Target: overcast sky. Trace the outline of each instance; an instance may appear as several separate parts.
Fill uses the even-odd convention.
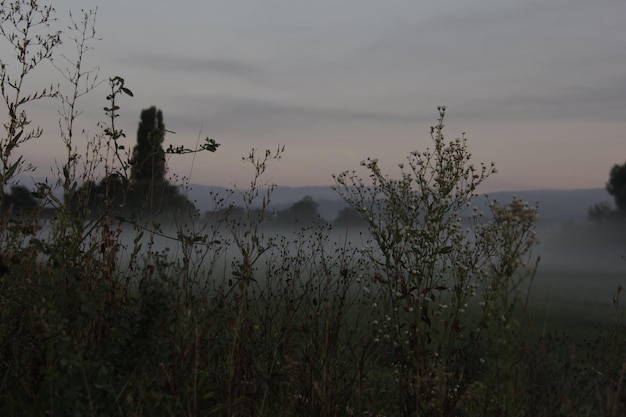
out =
[[[191,177],[191,183],[246,187],[253,171],[240,160],[253,147],[263,150],[285,144],[284,159],[270,166],[267,179],[286,186],[333,184],[331,174],[359,168],[359,161],[375,156],[392,176],[408,153],[432,145],[428,128],[436,122],[438,105],[447,105],[447,135],[451,140],[465,131],[475,162],[495,162],[500,172],[488,180],[484,191],[544,188],[600,188],[606,183],[611,165],[626,162],[626,2],[622,0],[475,0],[432,1],[368,0],[273,0],[225,1],[63,0],[56,2],[58,19],[67,23],[67,11],[98,6],[96,28],[99,38],[86,64],[99,67],[100,78],[122,75],[135,97],[121,99],[120,126],[126,131],[128,148],[134,145],[140,110],[154,105],[163,110],[166,128],[177,133],[167,135],[164,143],[194,147],[199,137],[210,136],[222,145],[217,152],[169,158],[170,174]],[[55,159],[64,158],[57,132],[55,103],[37,107],[32,118],[47,130],[43,138],[22,148],[28,160],[40,166],[35,176],[48,175]],[[97,133],[97,120],[103,120],[105,84],[78,103],[84,109],[80,127]],[[45,71],[46,79],[61,80],[54,72]],[[72,44],[67,42],[63,50],[70,57]],[[4,61],[8,51],[4,44],[0,49]]]

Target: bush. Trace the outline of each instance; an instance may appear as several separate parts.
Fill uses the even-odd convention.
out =
[[[476,196],[476,189],[496,168],[483,165],[477,169],[470,163],[471,156],[464,138],[446,142],[443,132],[445,108],[441,108],[438,124],[431,129],[434,149],[409,154],[406,165],[400,163],[400,179],[391,179],[383,174],[376,159],[368,159],[361,164],[369,171],[370,187],[354,172],[346,171],[336,177],[336,188],[346,202],[366,220],[376,245],[363,251],[376,267],[373,273],[381,299],[373,308],[379,313],[374,341],[385,353],[381,363],[395,379],[397,402],[403,415],[430,413],[455,414],[467,390],[477,381],[483,378],[487,368],[483,365],[492,353],[486,346],[495,342],[505,345],[513,338],[515,313],[523,296],[521,284],[531,271],[525,266],[535,241],[534,228],[536,210],[517,200],[506,206],[490,202],[491,220],[485,223],[477,212],[464,221],[463,214]],[[493,375],[493,383],[498,380],[502,375]],[[497,401],[498,391],[492,393]]]

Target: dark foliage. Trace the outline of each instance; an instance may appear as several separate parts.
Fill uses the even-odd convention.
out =
[[[610,172],[609,180],[606,186],[607,191],[614,197],[616,205],[619,211],[626,212],[626,163],[622,165],[615,164]]]
[[[184,196],[180,192],[179,188],[169,183],[165,177],[167,169],[163,144],[165,129],[162,111],[153,106],[142,111],[137,134],[137,143],[133,151],[130,180],[116,173],[110,174],[98,183],[91,181],[86,181],[77,193],[71,195],[71,205],[75,211],[82,207],[87,207],[91,216],[97,216],[108,210],[119,215],[129,215],[139,217],[155,217],[163,213],[173,213],[190,214],[195,212],[195,206]]]
[[[350,226],[353,227],[364,227],[368,225],[367,221],[359,211],[352,207],[346,207],[339,212],[337,217],[334,222],[334,225],[338,227]]]
[[[276,224],[282,226],[298,226],[307,227],[316,224],[324,223],[324,221],[321,217],[318,211],[318,205],[311,196],[306,196],[301,200],[293,204],[287,209],[279,211],[276,215]]]
[[[165,132],[165,128],[162,111],[153,106],[142,111],[137,134],[137,144],[134,149],[131,161],[132,165],[131,175],[131,179],[138,182],[146,180],[156,182],[161,182],[165,181],[166,164],[165,163],[165,152],[162,145],[164,140]]]
[[[18,216],[32,213],[37,209],[38,205],[37,201],[30,190],[24,186],[19,185],[10,187],[10,193],[4,195],[4,199],[2,202],[2,212]]]

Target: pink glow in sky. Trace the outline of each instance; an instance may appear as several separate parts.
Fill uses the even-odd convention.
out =
[[[166,128],[177,133],[167,135],[165,142],[194,148],[198,137],[210,136],[222,144],[217,153],[170,157],[168,164],[172,175],[191,177],[191,183],[246,186],[253,172],[240,159],[252,148],[275,148],[278,143],[286,145],[284,159],[270,166],[267,179],[286,186],[331,185],[333,173],[359,168],[360,160],[376,156],[391,175],[409,152],[430,146],[429,127],[436,122],[438,105],[448,106],[446,133],[451,140],[465,131],[476,162],[495,162],[500,172],[487,182],[485,191],[542,188],[603,188],[612,164],[626,162],[626,2],[619,0],[460,1],[437,2],[360,0],[301,2],[287,0],[179,2],[66,0],[56,5],[59,22],[67,22],[67,11],[98,7],[96,30],[100,38],[87,58],[87,65],[98,66],[101,79],[117,75],[124,77],[135,98],[122,98],[119,124],[127,134],[126,146],[133,148],[140,110],[155,105],[163,110]],[[58,135],[56,102],[47,102],[32,109],[31,118],[45,129],[44,137],[21,148],[28,161],[39,167],[32,177],[51,175],[51,166],[65,157]],[[78,102],[85,112],[79,120],[80,129],[98,133],[97,121],[104,119],[105,84]],[[32,86],[62,82],[56,71],[50,69],[33,74]],[[12,62],[5,42],[0,48],[3,62]],[[70,57],[73,51],[67,40],[61,52]]]

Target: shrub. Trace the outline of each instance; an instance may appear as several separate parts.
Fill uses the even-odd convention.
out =
[[[400,179],[393,179],[383,174],[377,159],[368,159],[361,164],[369,171],[370,186],[354,172],[346,171],[335,177],[337,190],[347,203],[366,220],[376,245],[363,250],[376,267],[371,276],[382,299],[372,307],[379,313],[373,341],[381,345],[381,361],[397,385],[395,391],[402,415],[433,413],[453,415],[467,390],[486,372],[485,361],[490,359],[485,343],[501,339],[503,344],[511,340],[513,314],[520,302],[522,279],[530,273],[525,263],[535,242],[534,229],[536,210],[517,200],[504,207],[490,201],[491,219],[485,222],[477,211],[465,219],[464,214],[471,205],[478,187],[495,169],[493,165],[473,167],[465,138],[446,141],[443,133],[445,109],[441,106],[439,122],[430,130],[435,148],[409,154],[406,165],[400,163]],[[480,304],[480,313],[471,315]]]

